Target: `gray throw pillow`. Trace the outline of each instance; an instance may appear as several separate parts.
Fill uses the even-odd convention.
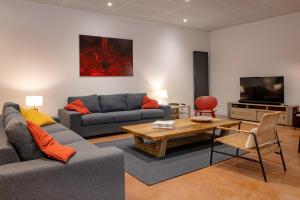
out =
[[[5,131],[7,136],[8,142],[14,147],[20,158],[23,161],[36,159],[45,157],[43,153],[40,151],[34,140],[28,130],[27,125],[20,113],[18,115],[14,115],[14,117],[8,120],[5,127]]]
[[[146,93],[137,93],[133,94],[127,94],[127,104],[128,110],[134,110],[141,109],[143,97],[144,95],[145,97]]]
[[[88,109],[89,111],[93,113],[100,112],[101,112],[100,106],[99,104],[98,97],[95,93],[95,95],[86,96],[70,97],[68,99],[68,103],[70,103],[78,99],[81,100]]]
[[[116,94],[112,95],[103,95],[99,96],[99,100],[102,112],[106,112],[121,111],[126,111],[127,109],[126,94]]]

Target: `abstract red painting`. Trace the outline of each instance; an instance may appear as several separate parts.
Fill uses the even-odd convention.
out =
[[[83,35],[79,35],[80,51],[80,76],[133,76],[133,41],[126,39],[120,39],[104,37],[93,36]]]

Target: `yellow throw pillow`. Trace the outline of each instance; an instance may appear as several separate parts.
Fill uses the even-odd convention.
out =
[[[29,109],[21,108],[21,113],[25,120],[30,121],[40,126],[43,126],[56,123],[54,119],[53,118],[46,114],[33,109]]]

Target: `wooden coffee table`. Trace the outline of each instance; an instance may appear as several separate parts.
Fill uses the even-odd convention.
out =
[[[236,120],[215,119],[211,122],[194,122],[187,118],[182,119],[175,119],[175,129],[162,129],[152,128],[152,123],[148,123],[135,125],[123,126],[122,129],[127,132],[134,135],[135,145],[137,148],[150,154],[159,157],[165,156],[166,150],[168,148],[194,143],[203,140],[203,136],[205,132],[209,131],[214,130],[219,126],[227,127],[231,127],[239,124],[241,122]]]

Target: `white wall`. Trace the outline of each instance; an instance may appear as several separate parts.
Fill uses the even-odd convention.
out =
[[[226,102],[239,100],[239,78],[243,76],[274,76],[281,75],[285,76],[285,104],[300,104],[300,92],[299,88],[300,84],[300,13],[278,17],[258,22],[247,24],[218,31],[211,32],[209,35],[210,43],[210,90],[211,94],[217,96],[220,102],[219,107],[219,113],[226,114],[227,110]]]
[[[156,88],[167,88],[170,100],[189,103],[193,103],[193,91],[192,50],[209,51],[208,34],[204,32],[187,28],[142,21],[64,8],[55,7],[16,0],[0,0],[0,106],[6,101],[14,101],[24,105],[26,95],[44,95],[44,106],[40,109],[53,115],[57,114],[57,108],[64,106],[66,102],[66,98],[71,95],[108,94],[132,92],[151,92]],[[78,38],[79,34],[86,34],[111,37],[133,39],[134,47],[134,77],[79,77],[79,43]]]

